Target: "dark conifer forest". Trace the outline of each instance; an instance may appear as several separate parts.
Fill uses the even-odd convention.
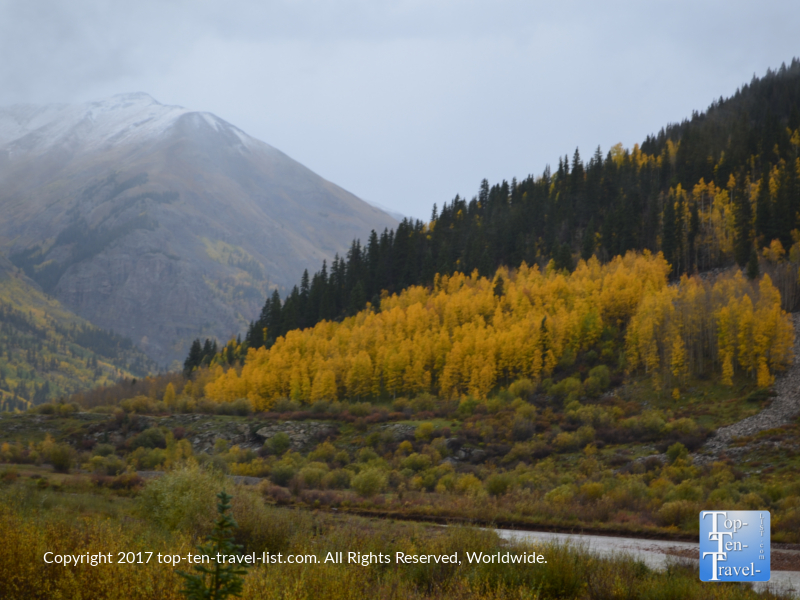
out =
[[[252,323],[246,336],[247,347],[270,346],[276,338],[293,329],[310,327],[322,320],[337,320],[379,303],[382,294],[398,292],[411,285],[430,285],[436,275],[477,272],[490,277],[500,265],[515,267],[523,263],[572,270],[578,260],[596,255],[602,262],[630,250],[663,252],[675,277],[737,263],[744,268],[754,253],[778,239],[784,249],[793,245],[800,204],[800,59],[744,84],[731,98],[714,100],[705,112],[697,112],[682,122],[666,126],[629,150],[618,144],[604,153],[599,147],[585,159],[577,148],[540,174],[490,185],[484,178],[474,198],[457,197],[433,209],[429,223],[405,218],[394,230],[373,231],[366,241],[354,240],[346,256],[338,257],[311,276],[306,270],[297,284],[283,300],[277,290],[268,298],[258,319]],[[185,364],[188,370],[210,360],[217,350],[214,343],[197,340]]]

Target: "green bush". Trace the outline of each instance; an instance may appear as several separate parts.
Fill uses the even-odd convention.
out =
[[[125,471],[125,462],[117,456],[114,455],[110,456],[93,456],[89,462],[91,469],[96,473],[112,476],[116,476]]]
[[[327,465],[320,463],[310,463],[299,471],[298,475],[305,486],[311,488],[319,488],[324,477],[328,471]]]
[[[223,402],[218,404],[216,408],[217,414],[226,415],[246,416],[253,413],[253,407],[251,402],[246,398],[240,398],[230,402]]]
[[[207,532],[210,528],[215,508],[215,491],[224,486],[224,481],[221,475],[195,466],[191,466],[169,472],[156,479],[149,481],[137,500],[138,511],[141,516],[156,523],[161,527],[174,531],[178,530],[188,532],[193,535],[201,535]]]
[[[114,454],[115,449],[113,445],[104,443],[100,443],[95,446],[92,453],[96,456],[105,457]]]
[[[352,473],[348,470],[344,469],[336,469],[325,474],[322,480],[322,487],[326,489],[347,489],[350,485],[352,477]]]
[[[536,387],[530,379],[524,378],[515,381],[509,386],[508,390],[512,397],[517,398],[527,399],[534,394]]]
[[[163,432],[159,429],[154,427],[155,428],[150,428],[140,433],[130,440],[130,449],[134,450],[141,447],[144,448],[166,448],[166,438]]]
[[[284,454],[291,446],[291,441],[288,435],[284,432],[279,432],[267,440],[265,445],[272,453],[279,456]]]
[[[163,464],[166,460],[167,456],[166,451],[160,448],[148,449],[144,447],[140,447],[128,455],[127,459],[129,464],[133,465],[138,470],[152,470]]]
[[[362,402],[360,403],[353,403],[348,406],[348,410],[351,415],[358,417],[364,417],[369,415],[372,411],[372,405],[368,402]]]
[[[270,478],[275,485],[286,486],[294,476],[296,471],[295,467],[289,464],[283,463],[278,463],[271,471]]]
[[[367,469],[354,477],[351,482],[351,488],[363,497],[371,497],[379,493],[385,488],[387,481],[386,475],[380,469]]]
[[[313,451],[309,453],[308,458],[313,461],[331,462],[336,455],[336,448],[330,442],[326,441],[318,445]]]
[[[433,423],[429,422],[424,422],[419,425],[416,429],[414,434],[416,440],[430,440],[434,432],[435,428]]]
[[[598,383],[602,391],[606,390],[610,385],[611,378],[609,368],[605,365],[599,365],[589,370],[589,378],[595,379]]]
[[[485,485],[486,491],[492,496],[499,496],[503,495],[508,491],[512,484],[512,478],[510,474],[506,473],[496,473],[486,478]]]
[[[378,459],[379,455],[371,448],[365,447],[367,448],[362,448],[356,453],[356,458],[359,463],[367,463],[374,460]]]
[[[697,520],[699,512],[699,505],[694,502],[686,500],[677,500],[663,504],[656,514],[656,517],[659,523],[664,526],[680,526],[686,523],[687,520],[692,519]]]
[[[668,458],[670,463],[674,463],[677,459],[681,458],[685,458],[689,456],[688,450],[681,442],[676,442],[667,449],[666,454]]]
[[[482,482],[474,475],[470,473],[459,476],[455,483],[454,488],[455,492],[461,495],[468,496],[479,496],[484,494],[484,488]]]
[[[583,387],[579,378],[577,377],[569,377],[556,384],[551,386],[548,393],[559,398],[564,398],[572,394],[581,394]]]
[[[411,408],[416,413],[429,411],[433,411],[436,406],[436,398],[428,393],[422,393],[413,400],[411,402]]]
[[[402,468],[406,469],[410,469],[415,472],[423,471],[431,466],[432,462],[430,457],[423,454],[413,453],[404,459],[401,464]]]
[[[68,444],[55,444],[50,449],[48,459],[55,471],[63,473],[69,472],[73,462],[73,450]]]

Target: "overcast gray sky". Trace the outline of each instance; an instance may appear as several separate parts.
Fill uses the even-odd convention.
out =
[[[428,218],[434,201],[440,205],[458,193],[472,198],[484,176],[492,182],[538,173],[578,146],[586,159],[599,144],[604,152],[617,141],[630,147],[664,125],[706,108],[712,99],[732,94],[739,85],[800,54],[800,1],[749,1],[562,2],[441,0],[299,0],[271,1],[139,0],[127,3],[89,0],[31,1],[0,0],[0,104],[84,101],[123,92],[146,91],[161,102],[211,112],[281,150],[328,179],[363,198],[412,216]]]

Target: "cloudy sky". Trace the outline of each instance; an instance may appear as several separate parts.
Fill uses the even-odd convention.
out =
[[[253,0],[138,0],[134,2],[0,0],[0,104],[85,101],[123,92],[146,91],[161,102],[213,112],[363,198],[408,215],[428,217],[434,201],[440,205],[457,194],[473,196],[484,176],[492,182],[539,173],[578,146],[587,158],[599,144],[604,151],[618,141],[630,146],[659,128],[707,107],[713,98],[732,94],[739,85],[800,54],[800,2],[760,1],[538,2],[531,0],[397,0]]]

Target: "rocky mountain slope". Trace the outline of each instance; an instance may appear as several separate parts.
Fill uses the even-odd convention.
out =
[[[99,385],[107,385],[123,377],[142,377],[158,367],[127,339],[99,329],[64,308],[59,302],[43,293],[37,284],[25,276],[6,259],[0,256],[0,410],[24,409],[31,404],[69,395]]]
[[[253,138],[216,116],[158,103],[146,94],[123,94],[98,102],[77,105],[17,106],[0,109],[0,250],[46,291],[87,320],[129,337],[162,366],[184,358],[191,338],[207,336],[225,339],[257,316],[268,290],[293,285],[304,268],[317,269],[323,259],[345,251],[352,239],[396,224],[393,218],[316,174],[269,145]]]
[[[719,428],[703,447],[694,460],[699,464],[708,464],[719,458],[723,453],[735,458],[752,451],[753,447],[729,447],[735,438],[754,435],[762,431],[778,428],[792,422],[800,411],[800,313],[793,313],[795,340],[793,352],[794,362],[786,371],[777,378],[774,388],[775,397],[767,408],[753,415],[731,425]]]

